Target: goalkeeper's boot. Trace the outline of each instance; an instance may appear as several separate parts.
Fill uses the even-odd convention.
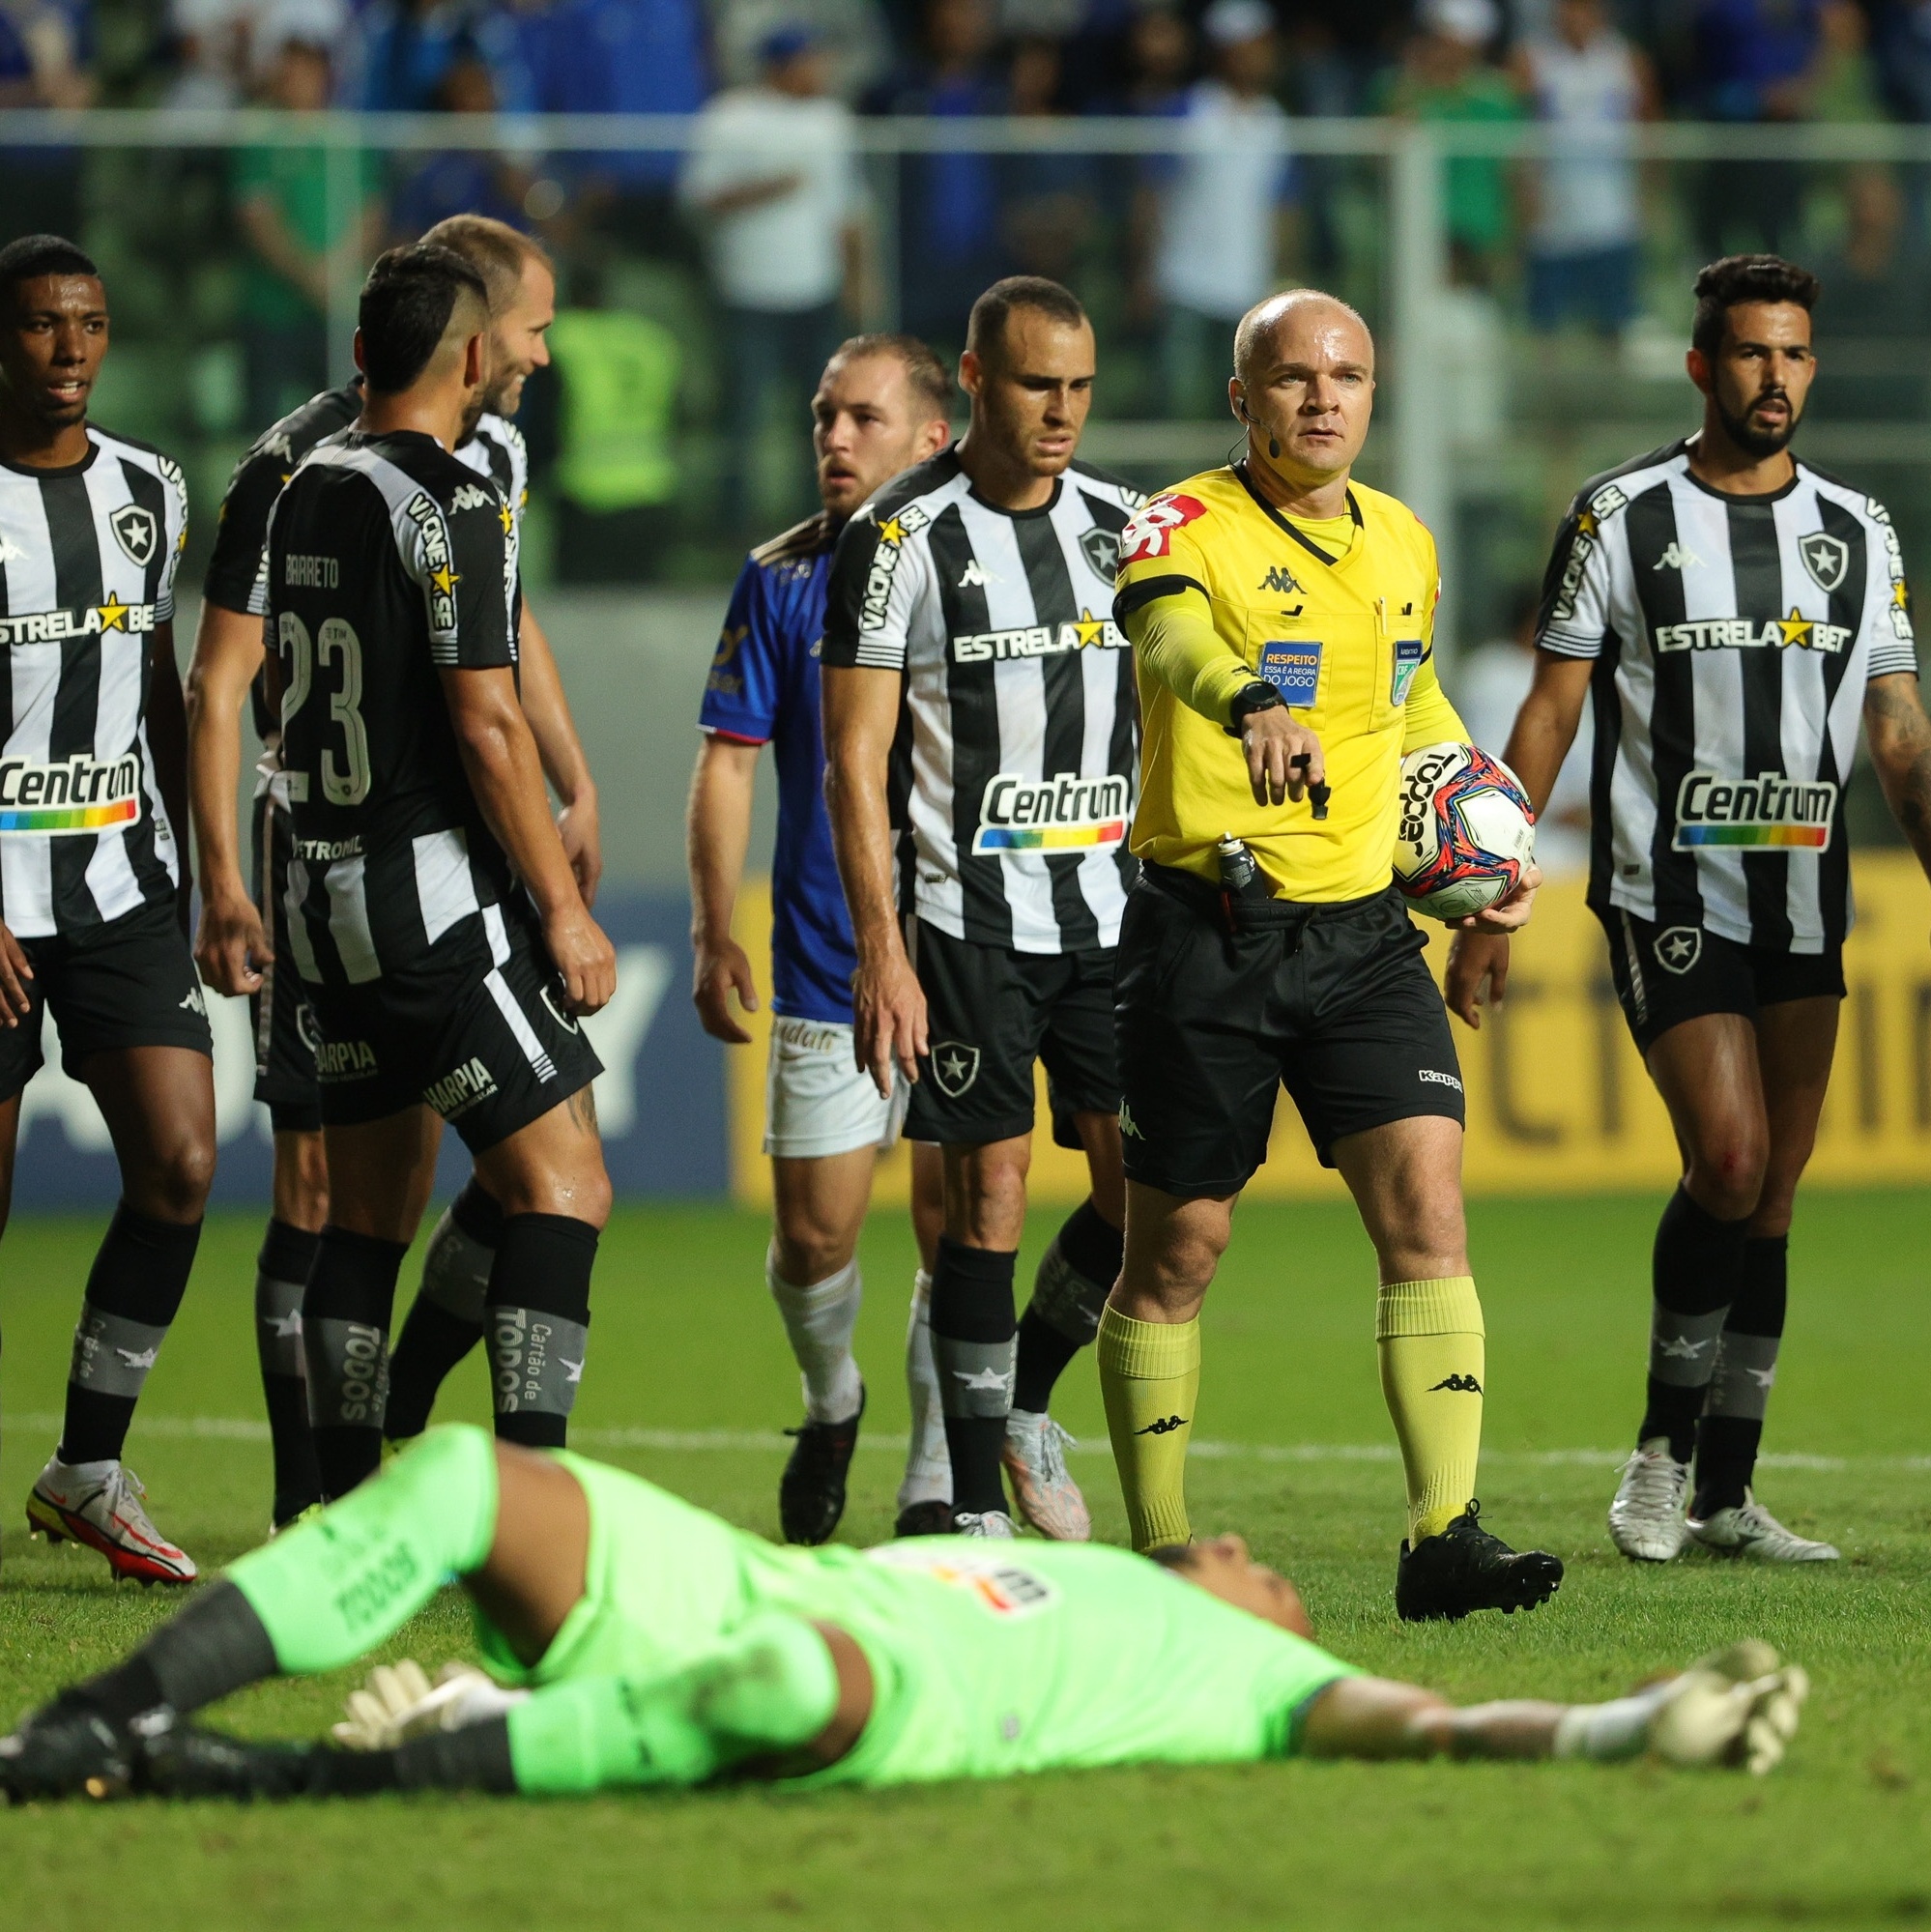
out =
[[[103,1798],[123,1795],[131,1785],[138,1749],[138,1740],[72,1689],[23,1719],[14,1734],[0,1739],[0,1789],[12,1803],[85,1796]],[[145,1728],[161,1728],[172,1721],[172,1712],[161,1706],[135,1720]]]
[[[953,1534],[954,1514],[949,1497],[912,1502],[900,1509],[895,1519],[894,1537],[900,1539]]]
[[[1074,1443],[1068,1432],[1046,1413],[1014,1409],[1008,1414],[1001,1459],[1019,1515],[1043,1537],[1057,1541],[1083,1542],[1091,1539],[1090,1517],[1081,1490],[1067,1469],[1065,1452]]]
[[[1776,1652],[1762,1641],[1750,1638],[1702,1659],[1662,1688],[1662,1701],[1646,1727],[1649,1751],[1670,1763],[1686,1767],[1726,1766],[1763,1774],[1778,1764],[1798,1728],[1801,1709],[1810,1690],[1807,1676],[1800,1666],[1780,1664]]]
[[[1841,1552],[1829,1543],[1805,1539],[1787,1529],[1755,1500],[1752,1491],[1746,1488],[1743,1505],[1715,1510],[1704,1517],[1691,1514],[1686,1524],[1687,1536],[1714,1554],[1761,1563],[1788,1564],[1839,1561]]]
[[[56,1456],[49,1458],[31,1490],[26,1507],[29,1530],[45,1534],[51,1543],[67,1538],[102,1553],[117,1577],[130,1577],[148,1585],[193,1583],[199,1573],[191,1558],[161,1536],[142,1507],[144,1487],[118,1458],[67,1465]]]
[[[330,1789],[326,1771],[336,1754],[319,1745],[254,1742],[187,1725],[176,1725],[139,1743],[133,1772],[134,1789],[174,1799],[282,1800],[320,1794]]]
[[[1453,1519],[1444,1531],[1424,1539],[1411,1549],[1405,1540],[1401,1546],[1396,1590],[1397,1612],[1403,1621],[1456,1620],[1474,1610],[1499,1609],[1509,1614],[1545,1602],[1560,1586],[1565,1570],[1560,1558],[1543,1551],[1515,1552],[1480,1523],[1480,1503],[1471,1499],[1466,1512]]]
[[[846,1507],[849,1469],[854,1453],[866,1400],[861,1388],[859,1409],[847,1420],[831,1423],[807,1420],[800,1427],[788,1431],[795,1443],[781,1479],[779,1498],[781,1527],[787,1543],[813,1545],[826,1543],[837,1527]]]
[[[1690,1472],[1688,1464],[1677,1461],[1665,1435],[1644,1440],[1627,1460],[1608,1515],[1609,1534],[1618,1550],[1632,1561],[1666,1562],[1676,1558],[1686,1542],[1685,1507]]]

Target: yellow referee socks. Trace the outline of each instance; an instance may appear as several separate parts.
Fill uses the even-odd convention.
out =
[[[1128,1513],[1135,1550],[1189,1542],[1191,1531],[1184,1494],[1185,1466],[1199,1381],[1200,1349],[1198,1318],[1176,1324],[1146,1323],[1122,1315],[1110,1304],[1103,1312],[1095,1348],[1110,1438]]]
[[[1484,1319],[1473,1278],[1467,1276],[1382,1284],[1377,1301],[1376,1339],[1382,1390],[1398,1436],[1406,1481],[1410,1546],[1443,1530],[1473,1497],[1481,1444],[1485,1360]]]

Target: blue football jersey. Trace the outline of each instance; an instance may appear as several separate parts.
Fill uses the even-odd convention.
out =
[[[779,1014],[845,1024],[851,1022],[850,980],[857,961],[824,804],[820,664],[827,578],[838,528],[821,512],[752,552],[736,582],[699,714],[702,729],[742,742],[773,745],[779,784],[779,815],[773,869],[772,1009]]]

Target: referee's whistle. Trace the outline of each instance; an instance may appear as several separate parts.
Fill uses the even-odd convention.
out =
[[[1308,793],[1313,820],[1323,822],[1327,819],[1331,789],[1324,783],[1317,782],[1309,784]],[[1298,754],[1289,760],[1290,770],[1297,768],[1305,771],[1311,764],[1311,754]]]

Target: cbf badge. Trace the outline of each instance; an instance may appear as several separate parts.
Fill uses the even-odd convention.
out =
[[[1391,690],[1391,703],[1400,706],[1404,702],[1414,676],[1426,655],[1422,639],[1398,639],[1396,643]]]
[[[1322,649],[1321,642],[1292,641],[1272,641],[1262,644],[1258,667],[1259,676],[1276,686],[1285,706],[1297,707],[1312,707],[1316,703]]]

